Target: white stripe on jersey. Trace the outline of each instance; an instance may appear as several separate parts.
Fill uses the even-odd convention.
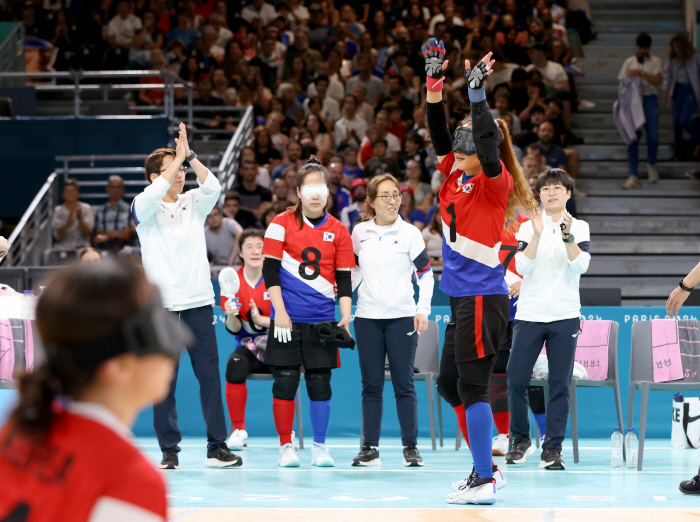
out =
[[[299,274],[299,268],[301,263],[294,259],[285,251],[283,255],[281,266],[283,268],[293,275],[301,282],[311,287],[319,293],[328,298],[335,299],[335,295],[334,286],[328,281],[319,275],[319,276],[312,280],[303,279]],[[306,270],[309,275],[314,271],[307,267]]]
[[[499,254],[501,243],[500,240],[494,247],[490,248],[484,245],[469,239],[457,233],[457,241],[453,243],[449,240],[450,236],[450,227],[442,220],[443,234],[443,238],[454,251],[469,259],[476,261],[491,268],[494,268],[501,264],[499,258]]]
[[[280,242],[284,242],[285,238],[285,229],[280,225],[276,223],[271,223],[268,227],[265,233],[265,238],[268,238],[280,241]]]

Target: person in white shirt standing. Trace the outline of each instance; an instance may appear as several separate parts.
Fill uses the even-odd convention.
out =
[[[355,316],[355,333],[362,377],[363,446],[360,452],[353,461],[352,466],[375,466],[380,464],[378,448],[382,420],[385,361],[388,356],[395,394],[403,444],[404,466],[424,466],[416,446],[418,431],[416,394],[413,379],[415,357],[419,332],[427,330],[434,283],[433,273],[421,233],[416,227],[404,221],[399,214],[401,199],[399,182],[392,175],[386,174],[374,178],[369,182],[363,215],[365,221],[355,226],[352,236],[353,247],[358,266],[353,269],[353,287],[359,285],[357,309]],[[414,303],[412,277],[416,275],[419,288],[419,304]]]
[[[551,169],[539,175],[536,187],[544,206],[544,212],[522,224],[517,234],[518,252],[515,257],[516,269],[523,277],[513,329],[512,347],[507,369],[511,448],[506,457],[506,464],[524,463],[527,456],[534,452],[530,437],[527,389],[530,384],[533,367],[546,341],[550,391],[546,420],[547,427],[542,449],[540,468],[551,470],[566,469],[561,454],[569,409],[569,387],[572,376],[577,339],[580,327],[580,307],[579,284],[580,276],[587,271],[590,261],[589,249],[590,235],[588,224],[571,216],[564,208],[574,189],[573,180],[565,170]]]
[[[164,305],[193,331],[196,341],[188,350],[195,374],[200,386],[200,399],[207,429],[208,449],[205,465],[213,467],[226,467],[241,466],[242,459],[230,452],[225,442],[227,434],[222,395],[218,350],[213,322],[214,291],[211,283],[204,230],[205,220],[219,198],[221,187],[217,179],[188,147],[185,124],[181,123],[175,150],[164,148],[153,151],[145,161],[146,179],[152,183],[132,202],[132,213],[141,245],[143,265],[148,279],[159,287]],[[178,469],[181,435],[178,427],[175,397],[177,366],[168,396],[159,404],[154,405],[154,427],[163,455],[160,469]],[[185,160],[194,169],[199,187],[182,194],[186,174]]]

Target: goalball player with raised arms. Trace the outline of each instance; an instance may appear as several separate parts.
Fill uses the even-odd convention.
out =
[[[294,417],[294,400],[300,379],[300,366],[304,367],[307,391],[310,399],[310,413],[314,442],[312,449],[312,466],[335,466],[325,444],[331,413],[331,370],[340,366],[337,344],[325,344],[318,335],[320,323],[327,323],[334,336],[354,344],[348,330],[351,317],[352,285],[350,269],[356,267],[350,234],[344,225],[326,212],[329,172],[313,157],[298,170],[296,187],[299,200],[295,208],[277,215],[266,231],[263,252],[264,256],[263,275],[272,303],[271,323],[265,358],[266,363],[273,366],[273,413],[280,440],[280,456],[278,464],[283,467],[295,467],[300,465],[291,437]],[[335,323],[335,283],[342,321]]]
[[[471,105],[471,115],[460,122],[453,141],[448,128],[442,94],[443,77],[447,64],[443,42],[430,38],[430,49],[422,48],[426,61],[428,126],[439,162],[438,168],[447,176],[439,192],[441,218],[443,223],[443,274],[439,288],[449,295],[452,318],[447,327],[437,382],[438,392],[455,410],[462,425],[467,427],[475,469],[465,483],[469,486],[450,493],[446,499],[451,504],[493,504],[496,500],[496,482],[493,477],[492,446],[492,413],[489,401],[489,381],[499,350],[500,340],[508,325],[509,309],[508,290],[499,256],[502,231],[506,223],[513,223],[518,211],[535,214],[537,207],[528,184],[514,154],[507,125],[493,119],[486,98],[484,83],[493,63],[490,52],[473,67],[465,59],[465,73]]]

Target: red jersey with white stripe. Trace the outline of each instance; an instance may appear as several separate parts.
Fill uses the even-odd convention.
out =
[[[38,441],[19,431],[10,420],[0,431],[0,520],[28,522],[88,521],[96,506],[109,505],[123,515],[128,515],[126,520],[166,520],[166,489],[160,473],[141,453],[124,438],[102,423],[65,411],[57,414],[46,438]]]
[[[286,211],[276,216],[266,231],[262,254],[282,259],[279,275],[282,294],[286,310],[292,322],[313,324],[321,322],[335,320],[335,271],[356,267],[351,237],[346,227],[335,218],[327,214],[319,224],[314,226],[304,217],[303,224],[301,229],[293,211]],[[274,306],[270,317],[274,320]]]
[[[254,339],[258,336],[268,334],[268,329],[258,325],[253,321],[250,303],[251,299],[255,302],[260,314],[269,318],[271,309],[271,302],[262,276],[258,282],[250,281],[245,272],[245,267],[241,267],[237,272],[240,282],[240,288],[236,296],[239,300],[240,305],[239,312],[239,319],[242,325],[241,331],[236,336],[238,344],[244,337],[251,337]],[[224,306],[228,298],[222,295],[221,298],[221,310],[225,310]]]
[[[449,296],[456,297],[486,295],[507,295],[508,291],[505,283],[503,268],[499,259],[499,254],[508,196],[513,190],[513,178],[501,161],[502,173],[498,179],[490,179],[482,172],[469,178],[456,166],[454,154],[450,152],[437,167],[447,176],[439,193],[441,215],[443,227],[443,258],[444,266],[440,287]]]
[[[523,214],[517,214],[518,227],[511,230],[504,228],[502,234],[502,240],[499,255],[500,260],[505,272],[505,279],[506,285],[510,285],[517,281],[522,281],[522,277],[517,271],[514,257],[518,249],[518,242],[516,238],[516,234],[521,224],[531,219]],[[518,297],[510,298],[510,314],[509,321],[513,321],[516,314]]]

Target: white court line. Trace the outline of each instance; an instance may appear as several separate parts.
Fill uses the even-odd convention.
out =
[[[266,445],[248,444],[247,448],[279,448],[279,445],[274,444]],[[602,447],[591,447],[579,446],[579,450],[602,450],[609,451],[612,449],[606,446]],[[645,444],[644,451],[657,450],[675,450],[679,448],[667,447],[647,447]],[[359,445],[332,445],[330,444],[326,447],[333,448],[346,448],[357,449]],[[159,448],[159,444],[137,444],[138,447],[149,448]],[[199,448],[206,446],[206,442],[202,444],[188,445],[179,444],[180,448],[189,447],[194,447]],[[403,446],[384,445],[386,446],[381,446],[381,449],[403,449]],[[417,445],[419,449],[432,450],[432,446],[428,445]],[[563,450],[573,450],[573,447],[563,446]],[[448,445],[443,448],[452,449]]]
[[[265,468],[248,468],[244,465],[240,467],[230,468],[214,468],[210,467],[200,468],[183,468],[181,467],[177,470],[167,470],[167,474],[176,473],[184,471],[230,470],[258,472],[273,472],[287,470],[291,473],[308,472],[321,473],[340,472],[355,473],[359,474],[366,473],[452,473],[466,473],[468,469],[447,470],[425,469],[427,468],[414,469],[378,469],[377,467],[369,468],[364,467],[359,469],[331,468],[316,469],[294,468],[285,468],[279,467],[267,469]],[[562,470],[556,474],[562,473],[579,474],[625,474],[625,470],[595,471]],[[631,470],[628,475],[647,474],[687,475],[688,471],[641,471]],[[546,470],[537,469],[529,470],[516,470],[504,469],[504,475],[508,475],[512,473],[528,473],[547,474],[552,475]]]
[[[197,508],[193,508],[185,511],[168,519],[168,522],[173,522],[179,519],[189,515],[199,510]]]
[[[653,498],[654,500],[659,502],[663,502],[667,501],[666,497],[664,496],[654,496]]]

